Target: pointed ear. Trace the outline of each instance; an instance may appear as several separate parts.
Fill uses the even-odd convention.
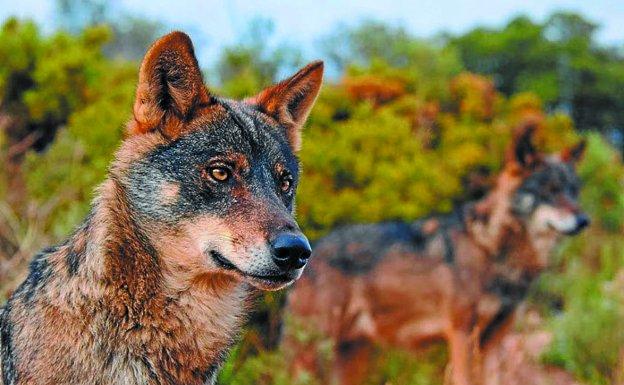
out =
[[[130,133],[134,134],[160,130],[167,138],[176,138],[182,130],[185,123],[191,120],[195,115],[199,107],[204,106],[209,102],[210,96],[204,85],[201,73],[194,53],[194,49],[189,36],[181,32],[173,32],[157,40],[149,49],[144,58],[140,68],[139,79],[134,106],[134,124],[130,124]]]
[[[300,147],[301,137],[301,129],[309,114],[318,95],[322,82],[324,66],[323,61],[317,61],[309,64],[300,70],[293,76],[283,81],[264,90],[258,95],[250,100],[268,114],[274,118],[283,126],[286,131],[286,136],[290,144],[294,151],[298,151]]]
[[[580,142],[573,146],[569,147],[565,149],[561,152],[561,159],[565,162],[569,162],[575,164],[579,162],[582,158],[584,154],[586,147],[586,140],[582,139]]]
[[[522,168],[527,169],[532,169],[538,164],[541,158],[533,143],[534,134],[537,128],[537,124],[534,122],[527,122],[517,129],[511,146],[508,152],[507,161],[516,164]]]

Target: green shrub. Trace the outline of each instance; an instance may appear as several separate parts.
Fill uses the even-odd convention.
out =
[[[67,234],[88,212],[94,189],[105,178],[108,165],[121,138],[125,124],[131,115],[137,73],[133,66],[108,63],[109,66],[92,92],[96,95],[87,106],[70,114],[68,125],[60,131],[54,143],[43,153],[30,152],[24,164],[27,185],[30,196],[41,204],[51,205],[51,211],[45,227],[57,240]]]
[[[579,169],[584,182],[581,197],[583,207],[592,217],[593,223],[590,229],[581,235],[569,240],[560,248],[555,256],[555,270],[541,278],[537,292],[545,298],[560,298],[563,304],[563,310],[550,315],[550,328],[554,334],[553,343],[543,357],[545,362],[558,365],[572,372],[580,379],[594,385],[610,384],[615,380],[624,348],[624,242],[622,236],[624,209],[624,195],[622,191],[624,180],[624,169],[617,153],[598,135],[588,135],[588,146],[585,157]]]
[[[494,174],[499,169],[514,126],[526,115],[544,116],[544,129],[539,132],[539,145],[553,152],[579,139],[568,116],[545,113],[541,100],[533,93],[519,93],[506,97],[496,92],[492,78],[463,72],[453,47],[439,48],[422,41],[413,41],[401,30],[388,30],[373,24],[347,37],[356,46],[372,41],[372,50],[356,50],[364,55],[351,62],[343,57],[346,70],[342,81],[325,85],[304,132],[304,145],[300,155],[304,171],[298,196],[298,219],[307,235],[316,239],[340,224],[394,219],[409,220],[438,211],[446,212],[469,195],[464,182],[475,170],[485,169]],[[76,36],[60,32],[42,36],[33,23],[10,20],[1,28],[0,39],[0,85],[2,108],[10,109],[35,128],[52,122],[58,136],[44,152],[30,152],[21,168],[26,185],[24,200],[40,214],[31,216],[8,210],[4,199],[0,208],[25,246],[22,251],[30,250],[34,234],[39,241],[64,237],[87,213],[95,186],[102,181],[131,111],[138,63],[111,61],[101,53],[109,34],[105,27],[91,28]],[[585,183],[581,201],[595,223],[587,233],[566,242],[554,258],[555,269],[540,280],[535,297],[560,299],[564,305],[560,312],[546,312],[555,340],[543,359],[572,371],[580,379],[596,385],[612,382],[624,349],[623,324],[624,260],[622,234],[624,226],[624,168],[616,151],[597,134],[590,134],[588,151],[579,171]],[[256,39],[251,47],[229,47],[215,72],[221,75],[223,91],[236,96],[255,93],[298,59],[277,49],[268,54]],[[245,342],[235,350],[220,376],[221,384],[321,384],[312,374],[291,380],[285,363],[290,357],[288,352],[251,349]],[[384,352],[375,367],[372,382],[388,381],[395,385],[439,384],[446,356],[443,348],[435,347],[419,356],[397,351]],[[520,79],[523,89],[532,89],[552,103],[554,86],[551,75]],[[279,312],[279,296],[267,295],[263,308],[273,316]],[[321,340],[319,347],[326,361],[330,345]],[[3,169],[0,191],[3,197],[7,187]],[[8,150],[2,132],[2,160]]]
[[[556,287],[558,293],[564,299],[563,313],[554,315],[551,320],[551,328],[554,334],[553,343],[543,357],[546,362],[560,366],[572,372],[580,379],[596,385],[610,384],[614,380],[624,346],[624,269],[624,241],[618,237],[595,237],[602,239],[596,266],[589,267],[581,261],[582,255],[575,254],[576,260],[568,264],[563,274],[551,278],[557,282],[550,285]],[[573,253],[575,248],[571,244],[563,251]]]

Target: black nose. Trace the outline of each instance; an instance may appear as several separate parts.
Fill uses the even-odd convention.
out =
[[[301,234],[283,233],[276,237],[271,244],[273,255],[273,260],[280,268],[288,270],[293,269],[298,269],[304,266],[311,255],[311,247],[306,237]]]
[[[585,214],[580,214],[576,216],[577,226],[577,230],[579,231],[584,228],[590,225],[591,221],[589,217]]]

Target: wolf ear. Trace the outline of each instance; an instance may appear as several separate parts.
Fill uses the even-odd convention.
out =
[[[586,140],[582,139],[580,142],[573,146],[569,147],[565,149],[561,152],[561,159],[565,162],[569,162],[575,164],[579,162],[582,158],[584,154],[586,147]]]
[[[533,143],[534,134],[537,128],[537,122],[527,122],[516,130],[515,137],[511,147],[508,153],[508,161],[516,164],[525,169],[530,169],[536,166],[540,160],[540,156]]]
[[[130,125],[130,133],[144,133],[156,130],[160,130],[167,138],[174,138],[180,135],[184,123],[192,119],[195,115],[199,107],[204,106],[210,101],[210,96],[203,82],[202,75],[195,56],[193,46],[189,36],[181,32],[173,32],[157,40],[148,50],[140,67],[139,78],[134,106],[134,124]]]
[[[284,129],[291,148],[295,151],[299,151],[301,140],[301,129],[306,120],[317,97],[322,83],[324,65],[322,61],[317,61],[309,64],[300,70],[293,76],[264,90],[249,102],[255,104],[268,114],[277,120]]]

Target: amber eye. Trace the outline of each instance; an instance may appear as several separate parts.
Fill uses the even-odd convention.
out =
[[[291,176],[287,175],[283,176],[282,175],[280,182],[280,188],[282,192],[286,193],[290,191],[291,190],[293,181]]]
[[[220,182],[224,182],[227,181],[230,177],[230,170],[225,167],[219,166],[215,167],[213,167],[209,168],[209,174],[213,180]]]

